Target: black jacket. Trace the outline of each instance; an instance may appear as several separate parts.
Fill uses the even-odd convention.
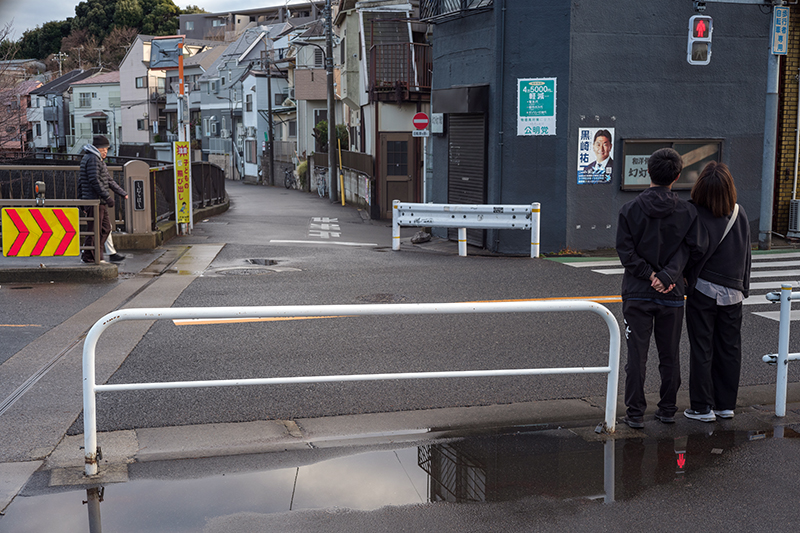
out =
[[[701,206],[696,207],[700,221],[708,235],[709,246],[706,252],[698,261],[690,263],[687,267],[686,275],[689,286],[686,292],[691,293],[698,277],[710,282],[742,291],[745,297],[749,296],[751,260],[751,237],[748,217],[740,204],[737,218],[724,240],[720,241],[731,216],[716,217],[708,210]]]
[[[107,204],[109,199],[111,198],[112,190],[121,196],[126,196],[127,194],[111,177],[106,165],[101,156],[99,151],[92,145],[84,145],[85,154],[82,159],[80,165],[78,189],[78,198],[85,200],[100,199],[102,204]]]
[[[652,187],[643,191],[633,200],[627,203],[620,209],[617,232],[616,247],[621,262],[625,269],[622,285],[622,299],[642,298],[683,301],[685,293],[683,272],[688,260],[699,261],[707,247],[707,238],[699,223],[695,206],[681,199],[667,187]],[[665,287],[675,283],[674,289],[668,293],[660,293],[651,287],[650,276],[653,271]]]

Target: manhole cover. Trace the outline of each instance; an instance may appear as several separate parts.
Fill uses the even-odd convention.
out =
[[[361,302],[368,303],[397,303],[406,301],[406,297],[401,295],[390,294],[382,293],[378,293],[380,294],[375,294],[358,296],[356,299]]]
[[[269,269],[259,269],[253,268],[242,267],[238,268],[217,269],[214,273],[225,275],[262,275],[274,273],[274,271]]]
[[[253,259],[247,259],[246,261],[251,264],[255,265],[268,266],[273,266],[278,264],[278,261],[270,259],[260,258],[255,258]]]

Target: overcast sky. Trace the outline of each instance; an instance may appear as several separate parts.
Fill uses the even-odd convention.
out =
[[[75,15],[75,6],[82,0],[0,0],[0,27],[13,20],[13,32],[11,39],[18,40],[26,30],[31,29],[51,21],[62,21]],[[184,9],[189,5],[196,5],[210,12],[226,12],[239,9],[250,9],[286,3],[280,0],[172,0],[179,8]]]

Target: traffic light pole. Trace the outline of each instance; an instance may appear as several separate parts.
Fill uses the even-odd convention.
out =
[[[778,90],[779,86],[780,56],[775,54],[770,50],[768,58],[767,84],[762,162],[761,204],[759,227],[759,236],[758,249],[763,250],[771,249],[775,171],[777,142]],[[695,10],[700,11],[705,9],[705,3],[721,3],[763,5],[772,5],[773,8],[783,6],[783,0],[701,0],[695,2]]]
[[[779,56],[769,53],[768,58],[767,88],[765,114],[762,169],[761,206],[759,228],[759,239],[758,246],[760,250],[771,250],[772,221],[774,188],[774,178],[776,159],[779,71]]]

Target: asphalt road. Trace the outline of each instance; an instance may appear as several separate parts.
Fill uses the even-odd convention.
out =
[[[605,304],[621,324],[621,304],[612,300],[619,292],[620,276],[543,259],[492,256],[470,249],[468,258],[458,257],[455,243],[404,244],[402,252],[392,252],[390,223],[365,219],[358,210],[295,191],[250,186],[228,183],[233,206],[227,213],[196,224],[192,236],[178,237],[159,250],[135,253],[122,266],[120,279],[99,284],[3,284],[0,291],[0,398],[5,398],[0,415],[0,475],[12,471],[23,481],[66,435],[82,434],[80,354],[84,333],[103,315],[123,307],[178,307],[463,302],[612,296]],[[178,324],[168,320],[118,324],[106,331],[98,347],[97,383],[111,383],[390,372],[606,365],[608,354],[608,335],[604,321],[590,313],[561,313],[352,317],[220,324]],[[787,437],[732,450],[716,468],[701,474],[690,485],[653,487],[624,507],[535,498],[485,505],[451,505],[392,507],[369,512],[305,511],[301,514],[231,514],[206,523],[206,531],[390,529],[401,521],[407,531],[592,530],[641,529],[643,516],[652,524],[669,524],[669,528],[701,524],[716,531],[734,519],[746,529],[762,524],[777,531],[792,520],[791,483],[797,440]],[[606,380],[601,376],[579,375],[376,382],[105,393],[98,394],[98,430],[107,431],[228,422],[304,419],[449,407],[485,406],[567,398],[603,397]],[[775,369],[761,362],[761,355],[777,351],[778,322],[753,313],[778,310],[776,305],[748,304],[743,324],[744,352],[741,386],[754,388],[775,384]],[[648,392],[658,391],[655,354],[648,365]],[[166,270],[153,277],[140,272],[158,257]],[[799,381],[798,366],[790,366],[790,382]],[[771,512],[747,512],[752,501]],[[736,514],[727,510],[728,487]],[[688,384],[688,366],[684,360],[684,390]],[[535,524],[526,509],[537,509]],[[685,334],[681,353],[689,354]],[[403,229],[404,240],[417,230]],[[668,432],[673,428],[655,426],[652,430]],[[768,488],[781,492],[770,498]],[[709,493],[714,499],[698,504]]]
[[[192,235],[174,239],[165,248],[196,250],[200,260],[186,256],[179,271],[164,271],[131,306],[238,306],[457,302],[611,296],[619,293],[620,277],[567,266],[551,260],[471,254],[467,258],[455,255],[455,244],[406,246],[398,253],[390,250],[391,230],[389,221],[368,221],[358,210],[296,191],[249,186],[234,182],[227,184],[233,205],[227,213],[196,224]],[[608,335],[605,322],[590,313],[559,313],[351,317],[273,322],[180,325],[164,320],[154,322],[131,347],[118,343],[120,368],[110,368],[108,383],[195,380],[370,373],[606,365],[608,354]],[[600,396],[606,391],[604,376],[579,375],[374,382],[103,393],[98,394],[98,430],[108,430],[204,423],[311,417]],[[38,286],[0,291],[6,321],[32,325],[39,316],[43,327],[0,331],[14,340],[0,346],[3,360],[92,300],[134,281],[129,274],[118,281],[97,286]],[[746,312],[743,327],[745,357],[741,382],[743,386],[774,383],[775,370],[761,362],[760,356],[777,350],[778,322]],[[108,345],[128,325],[118,325],[106,334]],[[621,324],[621,304],[605,303]],[[175,299],[164,298],[163,283],[173,288]],[[647,374],[657,376],[655,356],[651,358]],[[83,432],[79,417],[68,432]],[[649,379],[647,390],[657,392],[657,379]],[[404,239],[416,232],[414,228],[403,229]],[[688,365],[684,364],[683,380],[688,384]],[[681,353],[689,353],[685,335]],[[266,268],[247,260],[272,263]],[[103,361],[102,343],[97,360]]]

